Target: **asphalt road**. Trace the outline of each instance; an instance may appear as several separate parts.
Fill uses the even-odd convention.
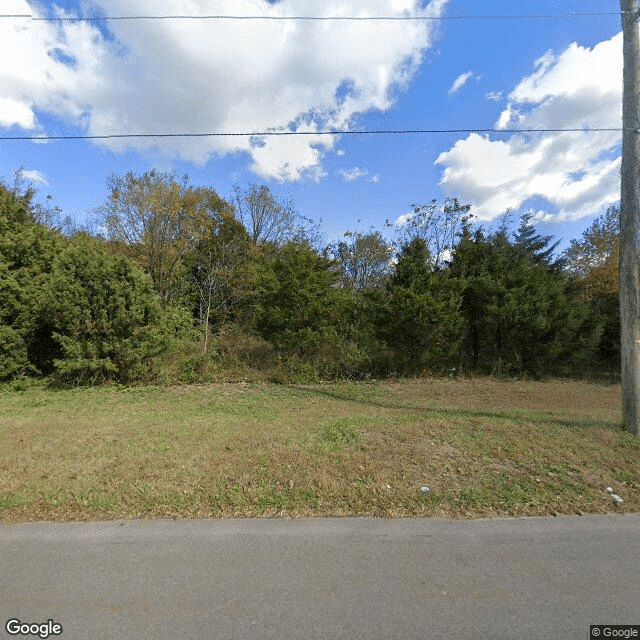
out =
[[[128,639],[358,639],[589,639],[591,624],[640,624],[640,514],[626,515],[460,521],[421,519],[380,520],[372,519],[141,521],[60,524],[46,523],[0,526],[0,637],[28,639],[40,636],[9,635],[5,621],[62,624],[61,640]]]

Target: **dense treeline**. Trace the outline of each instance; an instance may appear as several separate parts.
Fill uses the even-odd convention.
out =
[[[380,232],[346,233],[343,241],[322,248],[317,227],[297,214],[292,202],[279,202],[267,187],[257,185],[235,190],[235,203],[227,202],[212,189],[192,186],[172,174],[153,171],[141,175],[111,176],[108,197],[98,211],[99,223],[94,234],[56,223],[56,216],[35,203],[33,190],[0,185],[0,380],[40,375],[65,384],[150,381],[185,382],[253,377],[278,380],[450,373],[478,373],[508,376],[616,374],[619,364],[619,322],[617,298],[618,214],[612,207],[557,259],[551,238],[537,234],[527,215],[513,231],[506,220],[492,233],[474,225],[469,207],[454,200],[415,206],[394,240],[386,240]]]

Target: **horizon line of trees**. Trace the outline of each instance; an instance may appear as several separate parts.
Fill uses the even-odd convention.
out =
[[[0,381],[26,376],[47,377],[64,384],[160,381],[188,382],[254,375],[276,380],[383,377],[457,372],[509,376],[617,376],[620,364],[618,285],[618,209],[612,206],[557,258],[552,237],[538,234],[528,213],[522,216],[516,229],[507,215],[493,232],[474,224],[471,208],[455,199],[415,205],[392,241],[379,230],[345,233],[343,240],[322,247],[318,225],[298,214],[292,201],[279,201],[264,184],[234,189],[234,202],[227,202],[212,188],[190,186],[186,176],[180,181],[173,173],[153,171],[108,178],[108,196],[96,212],[100,234],[75,229],[54,210],[35,203],[34,189],[0,183]]]

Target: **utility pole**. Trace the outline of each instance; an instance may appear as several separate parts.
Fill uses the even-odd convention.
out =
[[[624,43],[623,141],[621,180],[620,233],[620,294],[622,401],[623,414],[626,430],[635,435],[640,435],[640,264],[640,51],[638,0],[620,0]]]

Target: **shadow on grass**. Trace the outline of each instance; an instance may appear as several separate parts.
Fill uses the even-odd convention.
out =
[[[600,428],[624,431],[621,421],[597,419],[587,416],[565,416],[537,410],[518,409],[488,410],[479,410],[461,409],[453,407],[435,407],[428,404],[408,403],[381,400],[377,398],[368,397],[363,393],[357,395],[352,392],[314,387],[313,388],[292,386],[300,390],[304,390],[305,394],[329,398],[340,402],[351,403],[364,407],[411,411],[418,416],[428,419],[445,419],[462,420],[466,419],[505,420],[522,423],[533,421],[545,427],[558,427],[571,429],[590,428]]]

